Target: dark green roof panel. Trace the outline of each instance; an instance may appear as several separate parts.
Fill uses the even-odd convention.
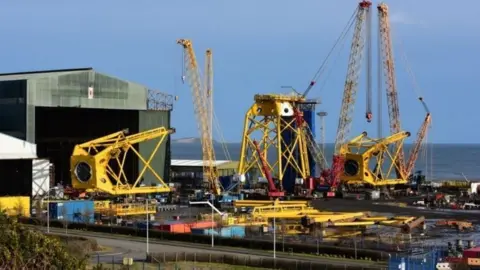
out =
[[[144,86],[97,72],[90,68],[83,69],[56,70],[2,74],[0,74],[0,81],[26,79],[28,92],[27,97],[27,103],[35,106],[58,107],[105,108],[103,109],[124,109],[143,110],[147,109],[148,88]]]

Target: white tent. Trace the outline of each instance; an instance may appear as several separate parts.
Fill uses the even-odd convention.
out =
[[[36,148],[36,144],[30,143],[14,137],[1,133],[0,134],[0,160],[4,160],[27,159],[36,159],[37,157]]]

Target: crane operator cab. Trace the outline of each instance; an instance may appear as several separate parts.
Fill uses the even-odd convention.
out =
[[[367,122],[371,123],[370,122],[372,121],[373,115],[371,112],[367,112],[369,113],[366,113],[366,116]]]

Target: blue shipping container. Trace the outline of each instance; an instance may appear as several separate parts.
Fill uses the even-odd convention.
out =
[[[136,224],[138,229],[140,229],[145,230],[147,227],[147,223],[145,222],[140,222]],[[148,228],[151,230],[156,226],[160,225],[158,223],[154,223],[150,222],[148,224]]]
[[[94,205],[93,201],[81,200],[76,201],[51,202],[49,202],[49,217],[54,220],[67,220],[68,222],[87,223],[94,223]]]
[[[232,226],[228,227],[224,227],[220,229],[213,230],[213,235],[216,236],[225,237],[240,238],[244,238],[245,236],[245,227],[243,226]],[[191,231],[192,234],[203,235],[212,235],[212,229],[202,229],[192,228]]]

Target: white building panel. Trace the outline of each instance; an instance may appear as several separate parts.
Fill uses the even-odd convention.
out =
[[[48,159],[33,159],[32,162],[32,197],[34,198],[38,197],[42,197],[46,195],[50,188],[50,168],[51,164]]]
[[[0,160],[4,160],[27,159],[33,159],[37,158],[36,149],[36,144],[30,143],[14,137],[1,133],[0,134]]]

